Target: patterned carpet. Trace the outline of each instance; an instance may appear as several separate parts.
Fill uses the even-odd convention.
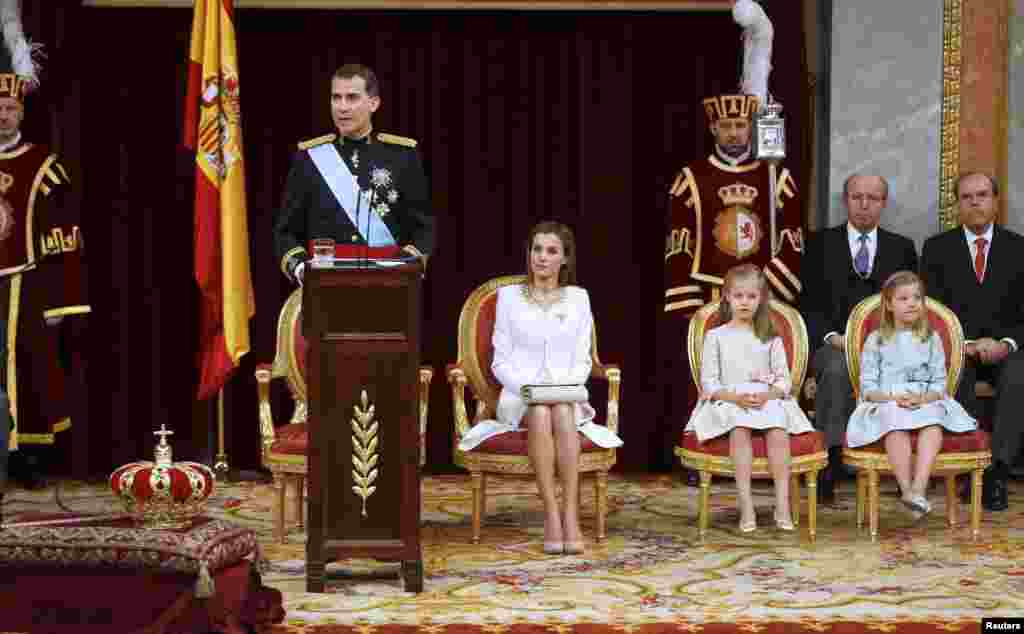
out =
[[[209,513],[255,528],[271,565],[264,581],[285,593],[287,620],[274,634],[404,634],[413,632],[457,634],[595,633],[717,632],[978,632],[982,618],[1024,616],[1024,484],[1011,482],[1010,511],[984,514],[980,541],[971,541],[964,508],[961,529],[946,528],[944,496],[938,480],[929,495],[935,509],[931,516],[918,521],[901,510],[892,481],[883,481],[879,540],[856,532],[853,482],[844,482],[835,507],[819,507],[818,543],[807,542],[804,516],[798,536],[770,528],[772,497],[770,485],[755,485],[759,530],[749,535],[738,533],[732,482],[716,480],[713,489],[711,531],[702,545],[696,529],[697,491],[668,476],[613,476],[609,483],[608,542],[599,546],[589,541],[584,556],[547,556],[541,552],[543,521],[532,481],[508,479],[489,483],[489,508],[480,545],[470,545],[470,502],[468,476],[425,477],[422,534],[426,592],[416,595],[404,593],[394,564],[350,560],[329,565],[330,588],[325,595],[304,592],[304,534],[292,529],[285,545],[271,542],[270,485],[254,483],[220,485],[208,507]],[[101,487],[65,482],[61,491],[65,505],[83,512],[116,512],[114,498]],[[39,492],[10,491],[5,500],[4,517],[13,521],[22,512],[56,510],[53,489]],[[583,486],[584,532],[593,534],[592,487]]]

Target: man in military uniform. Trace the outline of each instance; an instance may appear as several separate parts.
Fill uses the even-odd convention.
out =
[[[21,73],[11,72],[10,43],[0,53],[0,318],[4,355],[1,401],[6,401],[0,426],[3,449],[21,450],[22,477],[29,485],[41,482],[40,458],[49,452],[39,450],[55,444],[58,433],[71,427],[70,404],[65,397],[65,371],[58,362],[58,327],[66,317],[77,320],[90,311],[85,282],[82,233],[77,208],[70,202],[70,176],[57,157],[45,146],[24,141],[20,130],[25,112],[25,90],[33,81]],[[6,452],[0,452],[0,499],[6,484]]]
[[[795,183],[788,169],[751,159],[752,116],[759,110],[759,99],[753,95],[725,94],[702,101],[715,145],[713,153],[705,160],[682,168],[670,190],[669,208],[666,221],[663,315],[659,338],[662,357],[662,386],[666,419],[665,431],[671,448],[696,401],[696,377],[691,377],[686,354],[686,340],[689,318],[697,309],[719,298],[726,271],[737,264],[752,263],[763,267],[776,297],[793,304],[800,293],[799,266],[803,245],[802,210]],[[775,232],[770,214],[770,178],[775,178],[776,209]]]
[[[381,103],[377,78],[370,68],[350,63],[338,69],[331,80],[331,113],[337,132],[299,143],[287,180],[282,205],[275,223],[275,251],[285,275],[301,284],[309,241],[320,238],[333,238],[338,256],[396,257],[403,254],[426,258],[432,250],[434,220],[431,208],[427,180],[413,139],[372,131],[372,116]]]

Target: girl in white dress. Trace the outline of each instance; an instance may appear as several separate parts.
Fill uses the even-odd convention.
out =
[[[593,322],[587,291],[575,285],[575,249],[572,231],[561,223],[543,222],[531,229],[527,244],[527,284],[502,287],[498,292],[494,332],[492,371],[502,387],[497,405],[496,420],[485,420],[474,425],[459,442],[459,448],[467,452],[495,435],[517,430],[524,421],[528,431],[529,454],[545,509],[544,552],[551,554],[581,554],[585,549],[578,518],[578,470],[581,432],[599,446],[607,448],[622,446],[622,440],[606,427],[593,422],[595,411],[587,402],[528,405],[521,396],[522,386],[536,384],[585,384],[592,370],[591,345]],[[555,493],[555,475],[556,467],[562,483],[564,509],[559,509]]]
[[[705,334],[700,381],[700,399],[685,429],[695,432],[700,442],[729,433],[730,455],[734,464],[740,516],[739,531],[748,533],[756,529],[756,517],[751,492],[752,451],[751,430],[764,430],[768,459],[774,482],[776,501],[774,520],[781,530],[793,530],[789,499],[789,434],[813,431],[811,423],[790,395],[792,387],[790,371],[781,337],[777,336],[769,315],[768,300],[770,296],[767,278],[758,266],[747,264],[734,267],[726,273],[719,310],[720,325]]]
[[[861,353],[860,401],[847,425],[847,446],[854,448],[870,444],[882,438],[906,507],[917,513],[929,513],[932,507],[924,495],[935,458],[942,444],[942,427],[954,433],[976,430],[976,421],[946,391],[947,367],[944,348],[940,336],[931,329],[926,314],[922,281],[914,272],[902,271],[891,275],[882,288],[882,315],[879,328],[867,337]],[[919,430],[916,455],[914,460],[909,430]]]

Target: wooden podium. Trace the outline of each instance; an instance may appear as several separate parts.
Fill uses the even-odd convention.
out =
[[[405,591],[422,592],[423,568],[419,533],[421,498],[419,471],[418,373],[419,367],[422,266],[417,262],[384,267],[370,263],[366,265],[320,267],[310,262],[304,277],[302,330],[307,341],[308,423],[308,467],[307,592],[324,592],[326,562],[346,558],[368,558],[400,562]]]

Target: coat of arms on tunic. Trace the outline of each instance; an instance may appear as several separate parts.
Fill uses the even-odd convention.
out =
[[[15,222],[14,212],[13,208],[5,198],[0,197],[0,242],[10,237],[13,233]]]
[[[764,234],[760,219],[751,207],[758,193],[756,188],[740,183],[719,188],[718,194],[726,208],[717,214],[712,232],[717,249],[738,259],[743,259],[753,255],[759,251]]]

